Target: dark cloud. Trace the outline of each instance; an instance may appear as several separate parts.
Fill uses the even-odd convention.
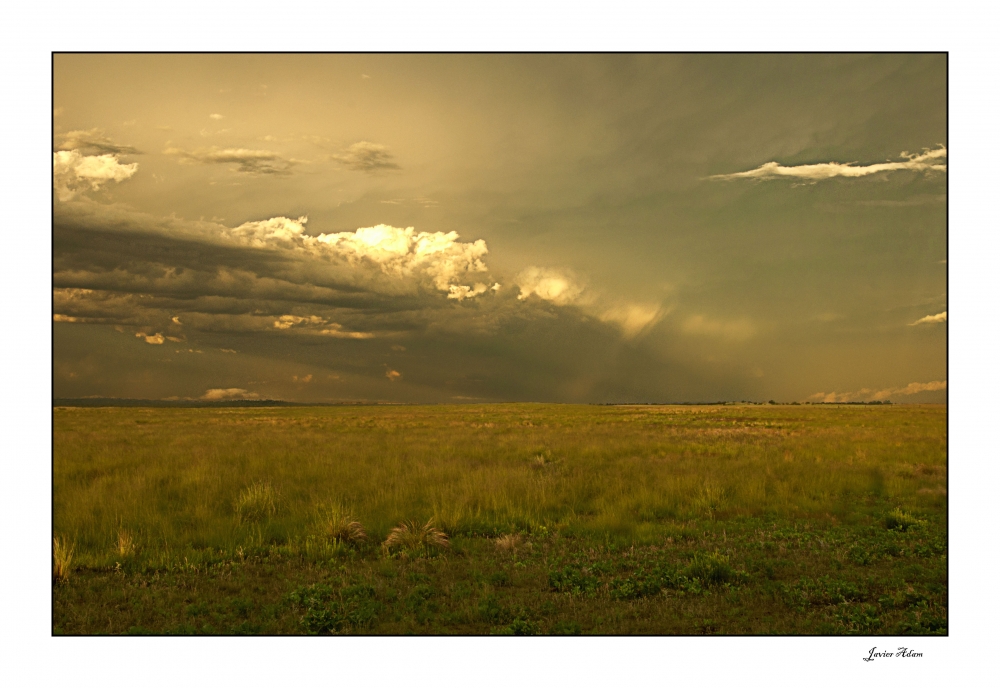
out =
[[[108,154],[121,155],[139,155],[143,152],[134,147],[115,143],[107,137],[98,129],[70,131],[62,136],[60,144],[55,148],[60,151],[77,150],[86,155],[104,155]]]
[[[400,169],[399,165],[394,162],[394,156],[389,153],[386,146],[366,141],[359,141],[338,153],[331,155],[331,159],[340,162],[352,170],[370,173],[375,173],[383,171]]]
[[[163,152],[167,155],[177,156],[183,162],[195,164],[227,164],[236,165],[234,170],[240,173],[254,175],[286,175],[290,174],[297,161],[283,157],[277,153],[266,150],[258,150],[243,148],[222,148],[214,147],[190,151],[168,146]]]

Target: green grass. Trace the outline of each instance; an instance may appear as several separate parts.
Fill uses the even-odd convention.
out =
[[[511,404],[462,406],[223,409],[56,408],[54,431],[54,535],[73,546],[72,575],[54,588],[53,626],[56,633],[859,633],[946,633],[946,413],[941,406],[807,406],[611,407]],[[414,533],[429,522],[449,536],[449,547],[381,545],[405,521]]]

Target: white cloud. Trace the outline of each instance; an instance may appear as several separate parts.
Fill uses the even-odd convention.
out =
[[[449,297],[460,300],[485,293],[490,289],[481,284],[464,288],[460,283],[469,273],[486,272],[487,268],[482,259],[489,252],[483,239],[468,243],[459,242],[457,232],[415,233],[413,226],[404,229],[381,224],[348,232],[318,235],[315,239],[306,236],[303,241],[308,245],[314,243],[345,258],[353,264],[367,262],[376,265],[386,274],[402,277],[418,273],[426,274],[438,290],[448,292]],[[496,284],[492,289],[500,288]]]
[[[215,388],[207,390],[201,399],[208,401],[216,401],[234,399],[255,399],[259,398],[259,394],[250,392],[241,388]]]
[[[88,156],[82,155],[79,150],[66,150],[53,153],[53,178],[54,186],[60,201],[69,201],[78,193],[87,188],[96,191],[108,181],[121,182],[133,176],[138,168],[138,163],[121,164],[116,154],[110,154]]]
[[[213,113],[209,115],[209,118],[213,120],[220,120],[224,118],[224,116],[220,114],[217,113]]]
[[[138,332],[134,335],[138,338],[144,338],[146,343],[151,344],[159,345],[164,343],[165,339],[164,335],[161,333],[156,333],[152,335],[148,335],[144,332]]]
[[[663,315],[663,309],[657,304],[627,304],[611,308],[599,316],[602,321],[616,323],[622,330],[625,337],[631,339],[650,327],[661,319]]]
[[[319,330],[318,334],[336,338],[349,339],[367,339],[372,338],[375,334],[368,332],[347,331],[342,329],[342,326],[336,323],[331,323],[329,327]]]
[[[248,222],[230,230],[231,235],[246,244],[256,247],[264,247],[278,245],[283,245],[289,247],[304,247],[314,239],[304,234],[304,226],[308,219],[304,216],[294,220],[284,217],[277,217],[266,220]]]
[[[693,315],[684,321],[681,328],[684,333],[692,335],[706,335],[739,341],[748,339],[754,335],[755,329],[751,322],[745,318],[729,321],[711,319],[701,315]]]
[[[828,393],[821,392],[811,395],[807,400],[831,403],[838,403],[853,401],[881,401],[888,400],[892,397],[907,396],[929,391],[939,391],[947,388],[947,381],[932,381],[925,383],[911,383],[904,387],[890,388],[879,390],[873,390],[866,388],[853,392],[838,393],[834,392]]]
[[[318,316],[309,316],[281,315],[278,319],[274,321],[273,328],[278,329],[285,330],[304,323],[309,324],[322,324],[326,322]]]
[[[566,305],[577,300],[583,291],[583,287],[569,274],[559,270],[534,266],[529,266],[518,275],[516,282],[520,290],[518,300],[523,300],[535,295],[542,299],[552,302],[558,305]]]
[[[400,378],[402,374],[397,371],[391,369],[386,372],[386,376],[390,381],[394,381]]]
[[[787,167],[775,162],[768,162],[755,169],[743,172],[710,176],[709,179],[726,180],[743,178],[772,179],[788,177],[815,181],[837,177],[848,177],[855,178],[885,172],[904,170],[932,172],[945,172],[948,166],[939,161],[947,157],[947,149],[943,146],[937,149],[925,151],[919,154],[900,153],[903,161],[880,163],[858,166],[854,163],[840,163],[834,162],[793,166]]]
[[[929,315],[919,319],[909,325],[913,326],[923,324],[929,324],[947,322],[947,311],[944,311],[935,315]]]

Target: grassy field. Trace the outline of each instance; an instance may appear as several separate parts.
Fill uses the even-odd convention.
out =
[[[57,541],[53,593],[53,632],[59,634],[298,634],[302,633],[445,634],[938,634],[947,632],[946,409],[942,406],[586,406],[508,404],[500,405],[270,408],[239,409],[59,408],[54,409],[54,535]],[[403,521],[415,522],[414,532],[391,532]]]

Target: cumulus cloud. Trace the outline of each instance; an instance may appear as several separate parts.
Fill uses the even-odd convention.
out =
[[[107,154],[90,156],[81,154],[79,150],[56,151],[53,155],[53,183],[60,201],[70,201],[79,192],[88,188],[94,191],[99,190],[102,185],[110,181],[121,182],[133,176],[138,168],[138,163],[124,164],[120,163],[116,154]]]
[[[910,324],[912,326],[923,324],[929,324],[947,322],[947,311],[944,311],[935,315],[928,315],[921,318]]]
[[[390,381],[394,381],[402,377],[400,372],[390,369],[386,371],[385,375]]]
[[[573,276],[566,272],[555,269],[532,266],[528,266],[516,277],[516,283],[520,290],[518,300],[524,300],[533,295],[561,306],[572,303],[578,299],[583,291],[583,287],[577,283]]]
[[[315,238],[316,244],[345,258],[352,263],[367,262],[378,266],[384,273],[401,277],[419,273],[428,275],[436,289],[448,293],[448,298],[462,300],[498,289],[499,285],[488,288],[483,283],[471,286],[459,284],[469,273],[480,273],[488,271],[482,258],[489,252],[483,239],[468,243],[458,242],[458,232],[415,233],[413,226],[403,229],[381,224],[373,227],[361,228],[355,231],[320,235]]]
[[[682,324],[681,328],[684,333],[692,335],[706,335],[739,341],[748,339],[755,334],[755,329],[752,323],[745,318],[729,321],[718,320],[709,318],[702,315],[694,315],[687,318]]]
[[[839,163],[835,162],[792,166],[787,167],[772,161],[752,170],[728,174],[713,175],[707,178],[715,180],[728,180],[745,178],[760,179],[796,178],[813,182],[836,177],[856,178],[879,173],[905,170],[929,172],[945,172],[948,166],[940,161],[947,157],[947,149],[942,145],[939,149],[927,150],[919,154],[910,154],[904,151],[899,155],[904,160],[859,166],[855,163]]]
[[[663,309],[657,304],[627,304],[618,306],[605,311],[599,316],[602,321],[618,324],[627,340],[633,338],[659,321],[663,315]]]
[[[947,388],[947,381],[932,381],[924,383],[911,383],[903,387],[890,388],[879,390],[873,390],[866,388],[857,391],[840,393],[833,392],[827,393],[821,392],[811,395],[807,400],[831,403],[840,403],[852,401],[881,401],[888,400],[892,397],[907,396],[930,391],[940,391]]]
[[[210,148],[188,151],[175,147],[168,147],[162,152],[167,155],[177,156],[182,162],[193,164],[229,164],[236,165],[235,170],[240,173],[256,175],[266,174],[273,175],[284,175],[288,174],[297,161],[285,158],[273,151],[242,148],[219,148],[214,146]]]
[[[249,392],[245,389],[239,388],[214,388],[208,390],[202,395],[201,399],[207,401],[216,401],[236,399],[243,399],[250,400],[259,398],[259,394]]]
[[[141,154],[141,151],[131,146],[117,144],[107,137],[98,129],[76,130],[63,134],[61,144],[57,147],[57,151],[67,151],[76,150],[85,155],[134,155]]]
[[[399,169],[399,165],[395,163],[386,146],[366,141],[359,141],[340,152],[331,155],[331,159],[340,162],[352,170],[370,173],[374,173],[382,171]]]

